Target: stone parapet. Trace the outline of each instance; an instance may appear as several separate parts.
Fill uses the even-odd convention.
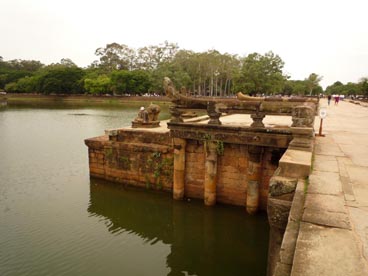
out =
[[[312,153],[307,151],[303,151],[288,149],[281,158],[279,162],[279,167],[281,171],[281,175],[286,177],[299,178],[306,178],[310,174],[312,158]]]

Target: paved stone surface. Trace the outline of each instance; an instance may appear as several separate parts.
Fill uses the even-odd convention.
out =
[[[308,193],[315,193],[333,195],[342,195],[342,191],[340,179],[340,176],[338,172],[327,172],[315,171],[309,178],[309,182]]]
[[[328,107],[328,115],[323,124],[325,137],[316,137],[316,143],[313,170],[309,180],[310,183],[306,197],[305,208],[296,247],[293,266],[291,275],[328,275],[334,276],[339,275],[368,276],[368,270],[368,138],[368,108],[361,105],[357,105],[344,101],[340,102],[338,106],[327,106],[326,100],[321,100],[320,104]],[[319,129],[319,120],[316,120],[315,129]]]
[[[301,223],[301,230],[299,234],[291,275],[294,276],[348,276],[365,276],[365,266],[356,243],[350,242],[355,239],[353,231],[336,228],[328,228],[308,223]]]

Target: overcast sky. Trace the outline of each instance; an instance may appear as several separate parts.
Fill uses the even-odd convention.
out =
[[[280,56],[285,63],[284,71],[294,79],[303,79],[313,72],[323,76],[322,86],[325,87],[338,80],[342,82],[357,82],[362,77],[368,77],[368,0],[331,1],[325,0],[209,0],[187,0],[183,1],[167,0],[106,0],[102,1],[90,0],[0,0],[0,54],[5,60],[18,59],[34,59],[46,64],[58,62],[63,58],[69,58],[83,68],[98,58],[93,54],[97,48],[113,42],[127,45],[133,48],[160,44],[166,40],[178,44],[180,48],[199,52],[215,49],[223,53],[245,55],[255,52],[262,54],[272,51]]]

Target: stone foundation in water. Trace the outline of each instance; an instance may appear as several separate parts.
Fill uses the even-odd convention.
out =
[[[293,135],[279,130],[254,132],[246,128],[242,130],[227,126],[211,126],[208,130],[208,125],[202,124],[185,126],[170,124],[169,129],[141,129],[125,128],[106,131],[106,135],[85,140],[89,153],[89,167],[91,176],[138,187],[162,190],[172,192],[175,199],[192,198],[204,199],[206,205],[212,205],[217,202],[221,203],[247,207],[252,214],[259,209],[266,210],[269,190],[269,182],[278,167],[278,161],[285,151]]]

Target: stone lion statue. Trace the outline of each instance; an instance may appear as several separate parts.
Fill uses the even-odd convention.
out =
[[[148,117],[149,122],[156,121],[158,121],[158,117],[161,110],[160,106],[156,104],[152,104],[152,102],[148,107],[147,109]]]
[[[158,117],[161,110],[160,106],[155,104],[152,104],[152,103],[146,108],[142,106],[137,116],[134,120],[135,123],[149,123],[156,122],[158,121]]]

